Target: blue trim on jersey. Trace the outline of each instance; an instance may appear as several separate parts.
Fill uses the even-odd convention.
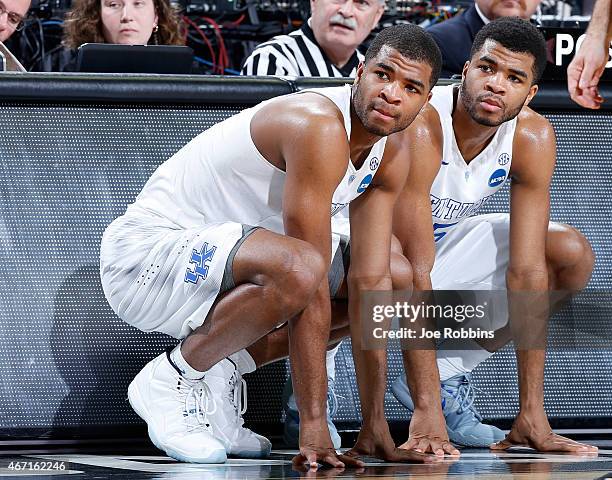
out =
[[[452,223],[445,224],[441,223],[435,223],[433,224],[434,234],[434,241],[437,242],[443,238],[448,232],[449,231],[440,232],[436,233],[437,228],[438,229],[451,227],[458,224],[460,222],[456,222]]]

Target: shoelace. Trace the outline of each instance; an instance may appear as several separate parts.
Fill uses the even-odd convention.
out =
[[[240,381],[237,370],[232,375],[229,380],[230,389],[229,394],[229,399],[236,412],[237,421],[241,426],[244,422],[242,415],[247,411],[247,388],[246,381],[240,377]]]
[[[450,391],[446,389],[444,390],[454,398],[459,405],[457,413],[461,414],[464,410],[470,410],[476,417],[479,421],[482,419],[481,415],[477,412],[473,406],[477,392],[482,394],[482,390],[472,385],[470,376],[466,374],[457,388],[455,392]]]
[[[179,397],[184,396],[184,411],[186,414],[184,418],[188,431],[192,431],[200,429],[210,429],[210,424],[207,417],[215,413],[217,408],[216,404],[213,399],[211,390],[205,382],[201,381],[194,385],[190,386],[189,390],[185,394],[183,389],[179,387]],[[196,423],[191,422],[192,418],[196,420]],[[184,385],[191,385],[185,382]],[[208,408],[212,405],[211,409]]]

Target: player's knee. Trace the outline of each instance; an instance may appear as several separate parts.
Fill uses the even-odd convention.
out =
[[[570,225],[562,224],[556,224],[553,234],[552,259],[556,267],[560,269],[565,268],[575,268],[590,274],[593,268],[595,259],[591,245],[584,235],[578,230]]]
[[[394,235],[392,235],[391,240],[391,254],[398,254],[403,255],[403,249],[401,244],[398,238]]]
[[[407,290],[412,288],[413,280],[413,271],[410,262],[401,254],[392,251],[390,258],[390,266],[393,288],[395,290]]]
[[[306,242],[299,242],[295,247],[284,252],[281,257],[282,264],[280,269],[282,273],[276,277],[276,284],[284,311],[294,314],[304,309],[318,288],[327,271],[325,263],[323,258],[316,249]]]
[[[581,246],[580,248],[581,258],[580,262],[583,266],[585,270],[588,270],[590,276],[593,270],[595,262],[595,255],[591,245],[587,238],[581,232],[576,229],[572,229],[574,230],[579,241]]]

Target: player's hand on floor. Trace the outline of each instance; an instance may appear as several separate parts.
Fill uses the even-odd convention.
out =
[[[519,446],[530,447],[540,452],[561,452],[579,454],[597,454],[598,448],[590,445],[584,444],[562,436],[555,434],[552,430],[545,414],[542,409],[542,412],[532,415],[520,413],[515,420],[511,430],[505,439],[490,446],[491,450],[503,451],[515,446]]]
[[[389,462],[428,463],[436,461],[435,457],[414,451],[404,450],[396,447],[390,434],[386,420],[381,422],[379,426],[372,428],[362,428],[354,447],[345,453],[351,457],[374,457]]]
[[[319,479],[324,478],[336,478],[340,476],[344,479],[347,475],[347,470],[344,468],[335,468],[331,467],[316,469],[310,468],[308,464],[297,465],[293,464],[292,470],[300,473],[300,478],[315,478]],[[355,468],[350,470],[351,476],[355,474],[361,474],[365,472],[365,468]]]
[[[441,411],[437,412],[427,411],[416,409],[410,421],[409,436],[408,440],[400,446],[400,449],[412,450],[421,453],[432,453],[438,456],[449,455],[455,457],[460,455],[459,451],[449,440],[444,418]]]
[[[300,453],[293,458],[292,463],[294,467],[305,467],[309,469],[316,470],[320,464],[324,464],[334,468],[359,468],[364,467],[364,463],[358,459],[344,455],[339,455],[333,447],[326,421],[324,420],[320,425],[308,427],[302,423],[300,433]]]

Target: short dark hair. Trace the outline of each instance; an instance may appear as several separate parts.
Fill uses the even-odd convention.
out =
[[[430,34],[424,31],[421,27],[411,24],[402,24],[389,27],[382,30],[374,39],[367,50],[365,57],[366,64],[373,58],[377,56],[383,46],[387,46],[397,50],[400,54],[406,58],[414,61],[427,63],[432,69],[430,80],[430,89],[435,85],[439,77],[441,71],[442,61],[440,50]]]
[[[501,17],[485,25],[477,34],[472,45],[470,56],[470,60],[480,50],[486,41],[490,39],[498,43],[512,52],[521,53],[528,53],[534,58],[533,69],[534,78],[533,84],[538,83],[546,67],[547,55],[546,45],[544,37],[540,31],[533,25],[529,22],[518,17]]]

